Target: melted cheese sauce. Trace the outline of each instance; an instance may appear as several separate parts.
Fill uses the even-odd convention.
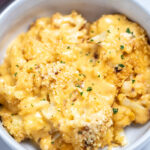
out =
[[[9,47],[7,51],[7,56],[4,62],[0,67],[0,102],[2,105],[0,112],[3,124],[9,132],[16,140],[20,142],[26,139],[30,139],[37,143],[42,150],[83,150],[88,149],[96,150],[100,147],[122,145],[126,144],[122,133],[124,128],[133,122],[143,124],[149,120],[150,98],[150,47],[148,44],[145,32],[140,26],[130,21],[124,15],[105,15],[93,23],[89,23],[79,14],[73,12],[69,15],[62,15],[57,13],[50,18],[41,18],[31,25],[30,29],[25,33],[20,34]]]

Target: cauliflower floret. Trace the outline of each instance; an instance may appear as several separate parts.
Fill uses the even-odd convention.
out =
[[[4,108],[1,108],[0,111],[0,115],[2,118],[2,123],[4,127],[6,127],[10,134],[19,142],[23,141],[26,137],[26,133],[24,129],[24,125],[22,119],[19,115],[13,114],[8,110]]]
[[[135,122],[138,123],[143,124],[147,122],[150,118],[149,111],[149,109],[141,105],[140,102],[131,100],[128,98],[124,96],[126,95],[120,94],[118,97],[120,104],[129,108],[134,112],[135,116]]]
[[[110,107],[108,106],[106,106],[99,111],[99,112],[89,115],[86,116],[84,115],[78,118],[76,118],[73,120],[67,121],[67,122],[64,127],[64,123],[60,122],[60,130],[63,134],[63,138],[66,143],[72,143],[73,146],[75,150],[84,149],[88,149],[93,148],[93,150],[98,150],[96,149],[102,146],[102,140],[105,136],[107,132],[107,130],[111,127],[112,123],[111,116],[112,118],[112,111]]]
[[[132,110],[127,107],[119,105],[115,103],[113,104],[113,108],[117,109],[119,111],[115,114],[114,115],[113,117],[114,125],[117,129],[118,128],[123,128],[131,124],[135,119],[135,114],[131,111]]]

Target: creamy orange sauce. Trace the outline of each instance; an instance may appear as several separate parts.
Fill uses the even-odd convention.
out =
[[[79,13],[73,12],[69,15],[64,15],[57,13],[50,18],[41,18],[31,25],[30,29],[26,32],[18,36],[9,47],[7,51],[7,55],[3,63],[0,67],[0,102],[3,106],[0,110],[0,114],[4,126],[13,137],[19,142],[26,139],[30,139],[36,142],[42,150],[97,150],[99,147],[125,145],[126,143],[122,134],[124,128],[132,123],[132,122],[142,124],[146,123],[149,119],[150,99],[150,47],[147,41],[145,31],[138,25],[130,21],[123,15],[105,15],[93,23],[88,23]]]

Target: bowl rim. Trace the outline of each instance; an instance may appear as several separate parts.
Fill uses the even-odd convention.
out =
[[[2,129],[0,129],[0,140],[6,144],[10,150],[26,150],[23,146],[19,145],[21,144],[19,143],[13,138],[9,134],[5,128],[2,126],[1,121],[0,123],[2,127]],[[143,148],[146,144],[148,144],[149,141],[150,143],[150,128],[149,128],[146,133],[135,142],[128,148],[126,149],[130,150],[134,150],[138,148],[139,149]],[[18,4],[19,4],[19,5],[23,3],[28,0],[14,0],[5,7],[6,8],[1,11],[3,12],[0,12],[0,23],[4,22],[2,21],[12,10],[10,9],[16,9]],[[146,11],[146,13],[150,15],[150,11],[145,8],[144,7],[140,2],[139,4],[139,0],[130,0],[137,5],[144,11]],[[8,133],[8,134],[4,134],[4,132],[7,133]],[[123,147],[119,150],[123,149],[122,150],[124,149]],[[9,135],[9,139],[8,137]]]

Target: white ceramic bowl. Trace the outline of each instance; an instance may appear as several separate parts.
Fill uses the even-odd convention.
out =
[[[51,16],[54,12],[69,13],[72,11],[70,10],[75,10],[81,13],[86,18],[91,21],[98,19],[102,14],[115,13],[122,13],[129,17],[132,20],[138,23],[145,28],[150,38],[150,27],[149,29],[150,21],[150,12],[148,9],[148,4],[150,7],[150,0],[144,0],[143,1],[137,0],[16,0],[3,11],[0,15],[0,30],[1,28],[0,35],[0,62],[2,62],[7,47],[11,40],[17,36],[20,32],[26,31],[30,24],[37,18],[44,16]],[[122,148],[117,148],[120,150],[135,150],[143,148],[144,145],[149,142],[150,136],[150,132],[149,128],[150,126],[150,122],[145,125],[141,126],[131,126],[126,129],[126,134],[129,144]],[[5,142],[5,148],[0,147],[0,149],[4,150],[33,150],[38,149],[30,145],[29,142],[24,142],[20,144],[15,141],[0,124],[0,142]]]

